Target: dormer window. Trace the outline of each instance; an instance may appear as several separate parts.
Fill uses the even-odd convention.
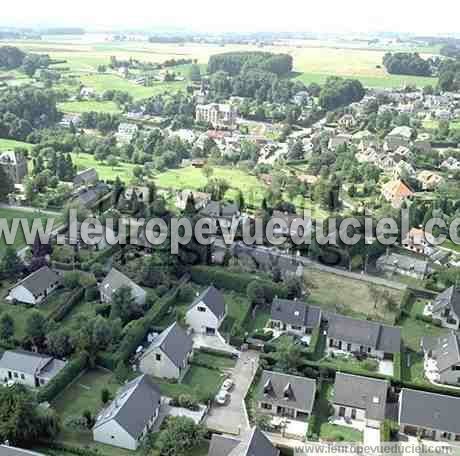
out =
[[[264,385],[264,390],[263,388],[264,394],[269,394],[273,391],[273,387],[270,379],[268,379]]]
[[[284,399],[290,399],[293,397],[293,393],[291,384],[289,382],[284,389],[283,391],[283,395]]]
[[[206,307],[202,306],[198,306],[197,309],[199,312],[206,312]]]

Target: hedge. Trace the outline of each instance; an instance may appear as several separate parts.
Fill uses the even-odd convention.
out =
[[[79,356],[68,362],[66,366],[46,385],[38,391],[37,398],[38,402],[50,402],[81,374],[87,367],[89,359],[87,353],[81,353]]]
[[[55,309],[50,313],[49,318],[59,322],[63,320],[77,304],[79,304],[85,295],[85,288],[79,288],[67,299]]]
[[[79,448],[55,442],[39,442],[38,445],[45,450],[47,449],[61,452],[73,454],[79,456],[105,456],[105,454],[100,452],[99,450],[93,451],[89,449],[85,448]]]

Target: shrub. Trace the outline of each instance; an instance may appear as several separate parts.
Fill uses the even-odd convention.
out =
[[[54,319],[57,323],[63,320],[77,304],[79,304],[83,298],[85,294],[85,290],[82,288],[78,288],[70,297],[59,305],[54,311],[50,313],[49,318]]]

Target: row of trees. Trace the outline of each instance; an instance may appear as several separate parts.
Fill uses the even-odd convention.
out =
[[[330,77],[326,80],[325,84],[321,90],[319,98],[319,103],[322,108],[329,111],[360,101],[365,96],[365,90],[360,81],[356,80],[339,78],[340,77]]]
[[[419,76],[432,76],[432,68],[429,61],[425,60],[417,53],[404,53],[386,53],[383,58],[383,63],[389,74],[397,74]]]

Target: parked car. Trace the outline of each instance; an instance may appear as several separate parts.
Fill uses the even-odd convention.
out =
[[[230,394],[226,391],[222,389],[221,389],[215,398],[216,403],[220,405],[225,405],[230,396]]]
[[[226,391],[230,391],[233,388],[234,384],[233,380],[231,378],[227,378],[224,382],[222,386],[222,389]]]

